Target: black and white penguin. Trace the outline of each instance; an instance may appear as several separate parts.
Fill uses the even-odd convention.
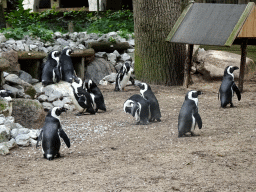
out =
[[[136,120],[136,124],[141,124],[145,125],[149,123],[150,113],[150,102],[142,97],[141,95],[136,94],[132,96],[129,99],[124,102],[124,104],[123,108],[125,112],[131,114]]]
[[[131,76],[132,71],[133,73],[133,68],[131,66],[129,62],[125,62],[121,68],[120,69],[118,73],[116,78],[115,91],[123,91]]]
[[[74,75],[75,77],[75,72],[70,54],[73,52],[72,49],[68,48],[66,48],[61,52],[60,61],[60,67],[62,78],[62,80],[67,82],[72,83],[73,77]]]
[[[105,105],[104,98],[100,90],[94,81],[90,79],[86,79],[83,84],[83,88],[89,92],[89,93],[94,95],[94,99],[95,99],[94,101],[96,105],[96,108],[95,110],[97,113],[98,109],[105,111],[106,111],[106,107]]]
[[[239,90],[234,81],[234,73],[233,75],[234,70],[240,69],[237,67],[229,66],[225,68],[224,74],[223,78],[222,83],[219,90],[219,95],[221,103],[221,107],[224,108],[229,104],[230,104],[230,107],[233,107],[232,98],[235,92],[239,101],[241,100],[241,94]]]
[[[157,99],[152,91],[150,86],[148,84],[144,83],[137,83],[137,87],[138,85],[140,89],[140,92],[143,98],[147,99],[150,103],[150,109],[151,117],[149,121],[154,122],[152,121],[158,120],[156,121],[161,121],[161,114],[159,104]]]
[[[181,108],[178,119],[178,137],[182,137],[184,135],[188,132],[190,132],[192,137],[193,136],[195,135],[194,132],[196,124],[198,124],[199,129],[203,128],[202,127],[202,121],[200,116],[198,112],[198,95],[202,95],[201,91],[190,91],[186,94],[185,99],[185,100]]]
[[[60,140],[60,136],[64,141],[68,148],[70,147],[70,141],[68,137],[62,128],[60,121],[60,117],[61,113],[66,111],[66,108],[54,107],[53,109],[49,111],[45,119],[45,122],[43,128],[42,128],[39,136],[37,142],[36,146],[37,148],[39,143],[42,139],[42,146],[44,158],[49,159],[47,160],[52,160],[56,157],[60,157],[60,153],[59,152],[61,144]]]
[[[46,86],[50,84],[57,83],[61,80],[60,67],[59,62],[59,58],[60,52],[58,51],[53,51],[48,54],[48,56],[47,61],[43,64],[42,75],[42,82],[43,86]]]
[[[8,101],[12,101],[12,97],[15,96],[13,94],[10,90],[6,90],[2,89],[4,90],[0,90],[0,97],[3,98]]]
[[[90,93],[83,89],[83,83],[81,79],[81,78],[74,76],[73,79],[73,83],[71,84],[72,90],[73,88],[73,93],[71,96],[72,101],[76,108],[79,112],[77,115],[79,116],[82,115],[85,110],[91,114],[95,114],[95,111],[96,105],[94,102],[94,95]]]

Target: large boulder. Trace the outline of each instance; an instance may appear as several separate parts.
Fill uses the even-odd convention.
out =
[[[10,62],[8,60],[4,58],[0,58],[0,71],[4,71],[8,70],[10,66]]]
[[[116,71],[114,67],[111,62],[107,61],[102,58],[98,58],[96,57],[90,64],[87,68],[85,75],[85,78],[90,79],[91,79],[96,83],[98,84],[102,78],[103,79],[106,76],[112,73],[115,73]]]
[[[43,126],[46,114],[45,113],[43,107],[38,100],[24,99],[14,99],[13,102],[13,112],[12,114],[15,119],[16,122],[27,128],[38,129],[42,127]]]
[[[4,52],[1,54],[2,58],[3,58],[9,61],[10,67],[8,70],[8,71],[13,72],[18,74],[18,73],[20,69],[20,64],[18,62],[18,53],[16,51],[12,50],[6,52]]]
[[[228,66],[236,66],[240,68],[240,66],[241,56],[237,54],[223,51],[219,51],[213,50],[204,51],[203,49],[199,49],[198,54],[196,58],[196,61],[197,65],[195,65],[197,72],[198,72],[203,75],[203,79],[209,80],[222,79],[224,73],[224,69]],[[256,72],[255,64],[253,60],[249,58],[246,58],[245,74],[244,79],[247,80],[253,77]],[[236,70],[234,73],[235,78],[239,78],[239,74],[240,70]]]

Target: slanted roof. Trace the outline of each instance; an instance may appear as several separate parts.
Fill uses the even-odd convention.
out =
[[[248,18],[255,8],[255,4],[253,2],[246,4],[222,4],[200,3],[192,3],[188,5],[179,18],[171,31],[168,36],[166,40],[175,43],[195,44],[202,45],[210,45],[227,46],[231,46],[239,34],[240,31]]]

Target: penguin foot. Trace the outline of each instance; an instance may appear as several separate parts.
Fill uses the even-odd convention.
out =
[[[60,153],[57,153],[56,156],[58,159],[60,157]]]
[[[159,122],[161,122],[161,119],[159,118],[155,119]]]
[[[84,114],[81,112],[76,113],[78,114],[74,114],[77,116],[82,116]]]
[[[230,106],[230,107],[234,107],[233,103],[231,101]]]

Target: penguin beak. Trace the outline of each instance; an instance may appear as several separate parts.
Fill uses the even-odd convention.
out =
[[[198,91],[197,90],[197,95],[202,95],[203,93],[204,92]]]
[[[135,86],[139,86],[137,87],[142,88],[142,84],[140,83],[136,83]]]
[[[67,112],[68,109],[67,109],[63,107],[61,108],[61,112]]]
[[[230,72],[233,73],[234,70],[238,70],[239,68],[236,66],[235,66],[231,68]]]

